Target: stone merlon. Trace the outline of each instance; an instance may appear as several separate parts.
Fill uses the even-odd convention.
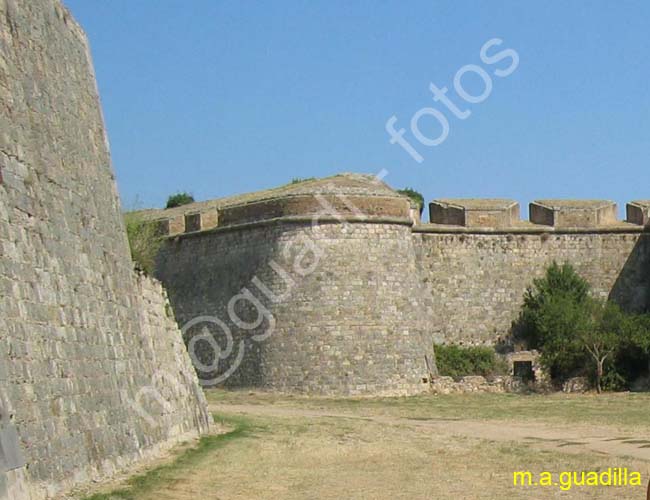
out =
[[[519,203],[513,199],[491,198],[440,198],[429,203],[430,223],[422,223],[412,201],[371,175],[344,173],[325,178],[300,181],[270,189],[194,203],[169,209],[150,209],[137,212],[145,219],[157,223],[161,234],[173,237],[213,230],[228,229],[242,226],[275,223],[282,221],[318,220],[323,222],[329,219],[352,222],[394,222],[413,226],[417,232],[491,232],[606,231],[642,231],[650,219],[650,200],[627,203],[627,217],[625,221],[618,220],[616,202],[605,200],[546,199],[532,201],[529,206],[530,220],[521,220]]]
[[[547,199],[545,200],[537,200],[531,203],[529,208],[531,222],[556,227],[573,227],[592,228],[610,225],[618,223],[616,213],[617,208],[615,202],[604,200],[569,200]]]
[[[627,221],[631,223],[640,225],[645,226],[650,222],[650,200],[642,200],[638,201],[629,202],[626,207]]]
[[[515,201],[507,199],[439,199],[430,203],[430,221],[437,224],[458,225],[468,227],[490,227],[499,228],[510,227],[519,222],[519,204]]]

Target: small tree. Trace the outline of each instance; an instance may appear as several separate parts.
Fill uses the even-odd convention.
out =
[[[589,331],[593,325],[589,312],[584,307],[585,301],[577,302],[567,295],[561,294],[551,294],[539,305],[539,309],[532,311],[527,319],[529,328],[526,332],[530,339],[534,342],[533,347],[541,351],[540,361],[552,378],[560,381],[583,373],[587,365],[587,361],[584,350],[578,339],[579,335],[583,332]]]
[[[173,208],[184,205],[192,203],[195,201],[192,195],[188,193],[184,192],[180,192],[169,196],[166,205],[165,209]]]
[[[422,194],[418,192],[411,188],[406,188],[396,191],[401,194],[409,197],[412,201],[416,203],[419,209],[421,216],[424,208],[424,198]]]
[[[592,373],[588,366],[594,366],[596,387],[599,394],[602,389],[602,382],[607,366],[611,366],[614,358],[629,337],[628,318],[615,303],[599,301],[589,296],[589,284],[568,264],[560,266],[554,262],[547,270],[543,278],[534,280],[533,286],[526,291],[523,306],[518,325],[521,335],[528,345],[541,351],[541,361],[553,378],[561,380],[579,374]]]
[[[641,353],[647,361],[647,370],[650,375],[650,314],[643,314],[629,317],[626,324],[627,330],[626,340],[629,347]]]
[[[544,277],[535,279],[532,286],[527,289],[524,295],[524,304],[516,328],[530,348],[541,349],[543,345],[553,340],[558,334],[564,337],[580,314],[580,306],[588,300],[590,287],[586,281],[576,273],[573,267],[567,263],[559,265],[554,261],[547,269]]]
[[[596,389],[598,393],[602,393],[602,381],[605,370],[605,363],[608,358],[612,357],[622,344],[625,319],[619,307],[613,303],[603,303],[592,299],[584,306],[590,315],[590,325],[578,332],[577,338],[578,342],[586,351],[595,364]]]

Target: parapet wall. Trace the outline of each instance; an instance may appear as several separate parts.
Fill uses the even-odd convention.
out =
[[[513,216],[519,212],[516,202],[509,200],[435,200],[430,206],[432,223],[414,227],[413,232],[422,278],[430,288],[436,318],[431,323],[437,342],[493,343],[507,338],[520,310],[526,288],[554,261],[571,263],[591,284],[595,295],[614,300],[630,311],[642,311],[650,307],[650,234],[647,230],[647,202],[630,202],[627,207],[628,221],[619,221],[616,217],[616,203],[604,200],[541,200],[530,203],[530,221],[522,221]]]
[[[177,442],[205,431],[209,421],[207,406],[160,285],[134,274],[118,201],[87,43],[84,34],[58,0],[0,1],[0,288],[3,297],[0,303],[0,498],[35,499],[59,495],[74,485],[105,477]]]
[[[589,200],[555,199],[536,200],[529,204],[530,221],[520,220],[520,209],[517,201],[506,199],[441,199],[432,201],[429,206],[430,223],[422,226],[432,231],[452,231],[462,227],[471,231],[494,232],[537,232],[559,230],[563,231],[572,230],[576,232],[623,231],[642,231],[647,224],[650,212],[650,201],[633,201],[627,204],[627,221],[617,220],[617,204],[608,200]]]
[[[281,221],[305,222],[342,221],[347,219],[358,221],[402,223],[412,223],[414,219],[409,198],[397,193],[380,181],[369,175],[345,173],[322,179],[312,179],[293,183],[264,191],[185,205],[165,210],[152,209],[138,212],[143,218],[157,224],[159,233],[164,236],[175,236],[218,229],[266,224]]]
[[[546,268],[554,261],[571,263],[592,285],[595,296],[614,299],[629,310],[643,311],[650,302],[650,234],[639,232],[567,232],[563,233],[529,232],[491,234],[487,232],[428,232],[424,229],[413,234],[422,279],[429,285],[435,314],[430,323],[437,341],[471,344],[493,343],[508,338],[513,322],[518,316],[526,288],[531,285],[534,278],[543,276]]]

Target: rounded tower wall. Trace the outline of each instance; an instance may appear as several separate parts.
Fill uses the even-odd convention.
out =
[[[217,370],[198,372],[204,383],[240,387],[257,387],[280,391],[322,394],[410,394],[425,390],[427,373],[425,355],[430,355],[432,341],[423,320],[430,295],[423,292],[418,277],[406,203],[403,222],[330,220],[314,224],[307,221],[284,221],[216,230],[170,240],[160,255],[158,274],[168,288],[180,327],[194,321],[186,331],[186,341],[194,358],[208,367],[220,350],[223,357]],[[205,339],[191,341],[192,337],[205,333],[207,327],[216,342]]]

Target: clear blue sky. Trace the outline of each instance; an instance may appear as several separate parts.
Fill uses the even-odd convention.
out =
[[[324,176],[344,171],[371,172],[388,169],[387,182],[396,187],[412,186],[429,199],[440,197],[510,197],[524,204],[539,197],[610,198],[622,205],[631,199],[650,198],[650,31],[650,1],[598,2],[480,2],[279,1],[155,0],[64,0],[89,35],[123,205],[161,206],[171,192],[187,190],[200,200],[279,185],[297,177]],[[489,97],[479,104],[466,104],[454,90],[454,74],[468,63],[478,65],[490,75],[493,86]],[[424,106],[440,110],[449,121],[449,137],[438,146],[423,146],[412,134],[410,118]],[[481,61],[480,48],[491,38],[502,38],[503,44],[488,51],[492,55],[508,47],[516,50],[520,59],[518,68],[507,77],[495,77],[494,69],[509,67],[509,58],[490,66]],[[397,144],[390,144],[384,124],[394,114],[397,128],[406,128],[405,137],[425,159],[418,164]],[[434,102],[429,83],[450,88],[448,96],[458,106],[472,112],[464,121],[457,118],[440,102]],[[477,75],[470,72],[461,79],[467,93],[479,95],[485,87]],[[423,134],[435,138],[442,130],[433,117],[425,116],[418,123]]]

